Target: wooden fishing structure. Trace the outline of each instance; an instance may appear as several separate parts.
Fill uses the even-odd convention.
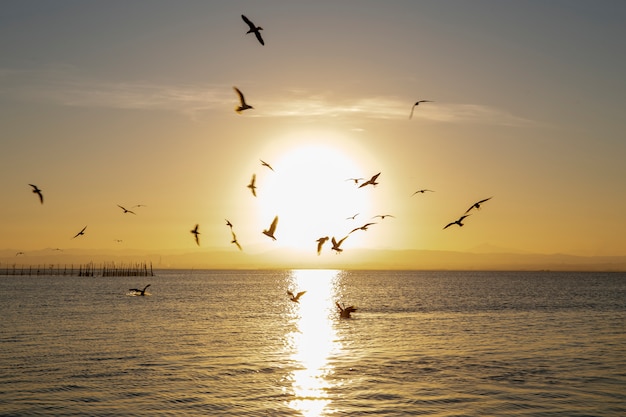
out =
[[[72,264],[57,265],[53,264],[35,265],[0,264],[0,276],[76,276],[93,277],[100,276],[105,277],[122,276],[154,276],[152,262],[148,263],[144,262],[139,263],[121,264],[117,264],[113,262],[104,263],[97,265],[90,261],[89,263],[76,265]]]

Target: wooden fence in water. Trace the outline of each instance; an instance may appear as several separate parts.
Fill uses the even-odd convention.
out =
[[[75,265],[57,265],[53,264],[41,265],[26,265],[8,264],[4,265],[0,263],[0,276],[4,275],[13,276],[83,276],[90,277],[101,276],[105,277],[118,276],[154,276],[152,263],[145,263],[117,264],[113,262],[96,265],[92,262],[88,263]]]

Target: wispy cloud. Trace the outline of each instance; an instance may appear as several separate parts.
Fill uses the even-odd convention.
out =
[[[8,94],[17,99],[51,103],[64,106],[140,110],[161,110],[196,116],[200,113],[222,109],[231,109],[237,101],[230,85],[204,84],[186,84],[182,85],[141,81],[131,82],[121,82],[98,80],[84,76],[71,68],[62,67],[53,69],[27,71],[7,69],[0,69],[0,94]],[[258,117],[303,118],[309,119],[358,117],[372,119],[408,119],[412,104],[396,97],[366,97],[354,98],[350,101],[336,98],[333,94],[310,93],[305,90],[285,91],[279,96],[247,98],[256,109],[249,114]],[[529,120],[490,106],[475,104],[433,102],[417,107],[413,118],[445,123],[468,123],[511,126],[528,126],[536,124]]]

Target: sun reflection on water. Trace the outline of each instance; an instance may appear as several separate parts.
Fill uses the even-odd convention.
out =
[[[295,362],[296,368],[291,375],[294,398],[287,404],[293,409],[308,417],[323,415],[324,410],[332,403],[327,390],[332,387],[328,378],[334,372],[333,367],[329,362],[329,356],[340,348],[333,324],[332,317],[338,271],[330,270],[294,270],[292,276],[293,292],[306,291],[299,301],[291,306],[295,324],[295,330],[287,335],[292,351],[291,359]]]

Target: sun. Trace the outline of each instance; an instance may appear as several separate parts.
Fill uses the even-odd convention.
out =
[[[351,178],[357,178],[365,175],[358,163],[339,147],[326,143],[305,142],[296,144],[276,157],[271,164],[273,171],[264,173],[259,185],[258,197],[260,218],[269,225],[275,216],[279,217],[275,235],[277,246],[306,251],[315,251],[317,239],[324,236],[341,238],[349,232],[352,225],[347,218],[369,209],[369,194],[365,189],[360,189]]]

